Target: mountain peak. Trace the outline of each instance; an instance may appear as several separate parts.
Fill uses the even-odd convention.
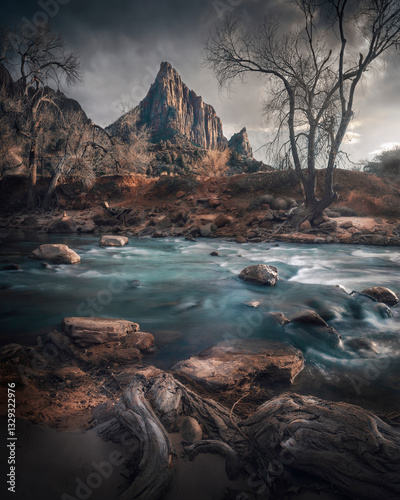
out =
[[[180,137],[190,141],[193,145],[208,149],[217,149],[226,145],[229,141],[223,136],[222,123],[211,105],[204,103],[203,98],[187,87],[176,70],[169,62],[163,60],[154,82],[151,86],[147,95],[131,113],[135,113],[140,124],[148,126],[155,141],[170,139],[176,140]],[[238,136],[234,143],[239,149],[242,156],[252,158],[251,148],[247,136],[246,127],[233,137]],[[108,127],[108,131],[113,135],[123,134],[121,127],[123,116],[113,124]]]

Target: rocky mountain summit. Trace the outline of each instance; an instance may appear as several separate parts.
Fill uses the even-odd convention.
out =
[[[233,135],[229,141],[228,146],[233,150],[237,152],[241,157],[251,159],[253,158],[252,147],[251,147],[246,128],[245,126],[241,131]]]
[[[252,151],[245,127],[228,141],[223,134],[222,123],[215,110],[211,105],[204,103],[203,98],[187,87],[176,70],[167,62],[162,62],[158,74],[147,95],[138,106],[122,116],[115,122],[105,129],[108,133],[115,136],[124,136],[125,132],[124,124],[128,122],[127,118],[132,117],[142,125],[147,125],[151,131],[152,137],[155,142],[163,140],[180,141],[189,141],[195,146],[206,149],[217,149],[226,145],[245,158],[252,159]]]

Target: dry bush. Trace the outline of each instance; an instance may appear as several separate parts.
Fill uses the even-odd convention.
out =
[[[206,177],[217,177],[224,176],[227,172],[229,168],[230,151],[227,147],[223,149],[208,150],[206,154],[199,164],[196,167],[195,172],[199,175]]]

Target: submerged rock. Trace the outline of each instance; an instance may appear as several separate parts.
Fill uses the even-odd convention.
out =
[[[389,318],[393,316],[392,310],[385,304],[381,302],[378,302],[374,307],[374,311],[378,313],[380,317],[381,317],[384,319]]]
[[[298,323],[307,324],[326,327],[328,326],[324,319],[316,312],[312,310],[304,310],[292,316],[291,321],[293,323]]]
[[[370,288],[364,289],[361,293],[377,301],[377,302],[381,302],[389,306],[394,306],[398,304],[399,299],[395,293],[391,290],[385,287],[372,287]]]
[[[279,312],[270,312],[266,317],[271,319],[280,325],[283,326],[290,323],[290,321],[283,313]]]
[[[355,351],[366,351],[376,353],[375,343],[370,340],[363,337],[359,337],[361,338],[357,338],[346,340],[345,345]]]
[[[70,249],[67,245],[61,244],[45,244],[40,246],[32,252],[31,256],[32,258],[49,260],[50,261],[57,264],[72,264],[80,262],[81,258],[77,253]]]
[[[278,271],[276,267],[262,264],[253,265],[243,269],[239,275],[239,278],[243,280],[248,282],[266,286],[273,286],[277,283],[278,279]]]
[[[187,360],[181,361],[174,365],[172,370],[198,383],[213,392],[217,392],[230,389],[256,376],[261,376],[271,382],[284,382],[291,383],[298,373],[303,369],[304,361],[301,351],[283,343],[251,339],[253,340],[239,340],[225,341],[205,350],[198,355]]]
[[[107,235],[103,235],[99,241],[99,245],[103,247],[120,247],[125,245],[129,242],[128,238],[123,236]]]
[[[5,265],[0,269],[3,271],[18,271],[22,269],[20,265],[16,264],[7,264],[9,265]]]
[[[65,317],[62,323],[62,328],[64,333],[71,338],[72,342],[83,347],[95,344],[100,344],[112,341],[113,342],[119,341],[123,337],[129,334],[139,331],[139,325],[130,321],[119,319],[115,319],[95,317]]]
[[[341,335],[332,327],[328,325],[325,321],[319,314],[314,311],[310,310],[305,310],[298,313],[292,317],[290,323],[289,328],[297,324],[303,326],[303,329],[307,327],[307,332],[311,334],[314,337],[318,337],[329,342],[333,342],[336,347],[340,345],[341,339]]]

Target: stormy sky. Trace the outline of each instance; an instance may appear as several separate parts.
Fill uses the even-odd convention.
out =
[[[222,120],[225,135],[229,137],[246,125],[254,151],[268,140],[268,117],[262,117],[261,108],[265,89],[263,80],[254,76],[245,83],[238,82],[230,92],[220,91],[212,72],[202,65],[202,50],[210,32],[226,13],[232,12],[247,23],[258,23],[266,13],[280,15],[282,29],[295,24],[296,12],[290,0],[42,0],[2,0],[2,23],[12,27],[17,23],[30,23],[41,22],[44,16],[48,16],[53,30],[61,33],[70,49],[79,54],[85,81],[69,88],[66,93],[79,101],[90,118],[102,127],[108,125],[121,115],[121,104],[135,107],[146,94],[162,61],[169,61],[181,75],[183,81],[208,103],[213,105]],[[351,140],[345,147],[354,162],[371,156],[388,145],[400,143],[400,49],[386,64],[369,73],[365,84],[360,88],[356,105],[356,117],[351,126]],[[262,147],[255,155],[260,159],[266,159]]]

